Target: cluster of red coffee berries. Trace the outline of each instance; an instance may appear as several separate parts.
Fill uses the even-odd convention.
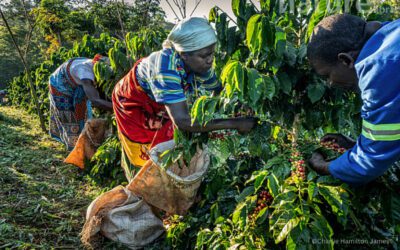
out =
[[[297,176],[303,180],[307,179],[306,178],[306,166],[305,161],[303,157],[300,152],[296,149],[294,149],[291,154],[291,158],[288,160],[290,161],[292,166],[292,170],[291,175],[293,176]]]
[[[258,194],[257,205],[252,214],[249,214],[248,217],[250,219],[255,219],[260,211],[264,208],[271,204],[273,199],[272,195],[267,191],[263,190],[265,191],[262,191]]]
[[[221,140],[225,140],[227,136],[229,136],[233,133],[229,132],[221,133],[215,132],[211,132],[210,134],[209,132],[208,138],[210,139]]]
[[[337,144],[331,141],[325,141],[320,143],[323,148],[324,146],[324,148],[332,150],[341,154],[343,154],[346,150],[346,149],[341,147]]]

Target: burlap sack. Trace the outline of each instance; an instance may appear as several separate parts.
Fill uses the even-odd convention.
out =
[[[190,166],[185,166],[182,162],[181,167],[177,164],[168,167],[166,171],[159,166],[159,155],[166,150],[174,147],[173,140],[159,144],[150,151],[150,159],[140,170],[133,180],[129,184],[126,188],[138,196],[143,198],[147,203],[160,209],[172,214],[177,214],[184,215],[194,202],[196,197],[197,191],[206,172],[210,163],[210,157],[206,146],[202,151],[199,147],[194,157],[191,159]]]
[[[162,222],[152,211],[149,205],[139,198],[134,195],[128,190],[120,185],[112,190],[101,195],[91,203],[87,211],[86,221],[81,234],[81,241],[87,248],[98,249],[101,243],[101,238],[100,234],[114,241],[120,242],[130,249],[140,249],[154,241],[163,234],[165,230]]]
[[[95,153],[97,149],[103,142],[110,132],[106,119],[89,119],[85,124],[84,128],[81,133],[74,148],[63,162],[67,163],[72,164],[82,169],[84,168],[85,159],[90,160]]]

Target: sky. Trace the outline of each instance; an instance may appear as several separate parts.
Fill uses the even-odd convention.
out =
[[[233,16],[232,10],[231,7],[231,0],[216,0],[212,1],[208,0],[202,0],[199,5],[196,9],[192,16],[200,17],[204,17],[202,16],[208,17],[208,12],[209,14],[210,9],[216,5],[225,11],[229,16]],[[160,3],[161,6],[165,12],[167,16],[167,20],[175,23],[176,21],[175,15],[173,13],[171,9],[168,5],[166,0],[161,0]],[[198,0],[187,0],[187,15],[188,15],[192,12],[195,5]],[[169,0],[169,1],[173,7],[174,7],[173,2],[173,0]],[[180,15],[176,8],[174,8],[175,10],[180,17]]]
[[[199,17],[208,17],[209,12],[212,7],[217,6],[226,12],[229,16],[234,17],[232,10],[231,5],[232,0],[202,0],[198,6],[192,16]],[[167,20],[175,24],[177,21],[173,12],[168,5],[166,0],[160,0],[160,4],[163,10],[165,11]],[[199,0],[187,0],[187,16],[192,12],[194,7]],[[173,0],[169,0],[169,1],[176,11],[180,18],[181,17],[178,11],[174,5]],[[258,7],[259,7],[259,0],[250,0]],[[134,0],[125,0],[125,2],[134,2]],[[0,0],[0,2],[7,2],[10,0]]]
[[[224,11],[230,16],[234,18],[234,15],[232,11],[231,4],[232,0],[201,0],[200,3],[194,12],[192,16],[197,17],[208,17],[209,12],[212,7],[217,6]],[[173,12],[169,6],[166,0],[160,0],[160,4],[162,8],[166,14],[166,18],[169,22],[176,23],[177,20]],[[187,0],[187,16],[193,11],[194,7],[199,0]],[[181,19],[181,15],[173,3],[173,0],[168,0],[174,8],[176,12]],[[259,0],[251,0],[259,9]],[[133,3],[135,0],[125,0],[125,2]],[[10,0],[0,0],[0,2],[5,2],[6,4]]]

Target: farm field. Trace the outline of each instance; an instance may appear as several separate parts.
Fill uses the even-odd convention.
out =
[[[363,100],[357,91],[334,88],[311,67],[307,52],[307,45],[315,27],[322,19],[331,15],[345,13],[371,21],[393,21],[400,17],[399,0],[369,1],[367,7],[357,1],[333,0],[310,1],[262,0],[230,0],[231,14],[214,5],[207,9],[207,20],[215,30],[217,40],[212,66],[223,89],[220,93],[213,93],[197,86],[197,79],[192,83],[195,90],[185,92],[191,122],[206,126],[211,120],[256,118],[256,126],[247,134],[235,129],[198,133],[183,132],[174,126],[175,148],[162,153],[160,168],[163,172],[172,164],[189,163],[197,150],[207,148],[210,164],[195,197],[193,206],[183,215],[161,212],[165,233],[146,249],[350,249],[400,249],[400,162],[393,163],[383,175],[364,185],[352,186],[330,175],[322,175],[311,166],[309,160],[316,151],[328,162],[350,153],[351,147],[345,148],[333,142],[320,142],[325,134],[338,132],[356,140],[365,129],[361,115]],[[0,82],[6,84],[4,101],[0,98],[0,249],[85,249],[80,237],[87,208],[95,198],[120,185],[129,185],[122,169],[121,143],[118,138],[116,113],[93,108],[93,116],[105,120],[111,133],[99,144],[92,159],[84,161],[84,170],[62,162],[68,154],[66,147],[49,136],[50,116],[49,78],[58,67],[72,58],[100,58],[99,52],[109,59],[95,61],[92,68],[95,85],[101,99],[110,103],[114,87],[132,68],[135,62],[161,49],[173,25],[166,17],[160,0],[133,0],[130,4],[123,1],[96,0],[90,1],[62,0],[23,1],[11,0],[0,4],[2,12],[0,47]],[[122,245],[100,236],[99,246],[103,249],[127,249]],[[399,130],[383,128],[378,137],[393,140]],[[177,8],[175,14],[178,20],[188,16],[185,8]]]
[[[41,132],[38,119],[19,108],[14,107],[0,106],[0,180],[1,184],[0,199],[0,249],[74,249],[81,248],[79,234],[83,225],[87,206],[94,198],[102,192],[102,188],[86,181],[82,173],[74,166],[62,163],[67,153],[63,146]]]

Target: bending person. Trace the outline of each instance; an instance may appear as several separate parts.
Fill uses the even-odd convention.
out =
[[[390,22],[367,22],[356,16],[343,14],[325,17],[315,28],[307,50],[309,61],[318,74],[326,77],[330,86],[356,90],[360,92],[363,103],[361,114],[363,120],[362,133],[356,141],[338,134],[324,136],[323,140],[335,140],[340,146],[350,149],[335,161],[327,162],[319,153],[314,153],[310,162],[314,169],[320,173],[329,174],[350,184],[357,185],[366,183],[380,176],[393,164],[400,159],[400,28],[400,19]]]
[[[100,98],[99,93],[95,87],[95,78],[93,70],[94,64],[98,61],[106,61],[109,59],[100,55],[96,55],[94,59],[82,58],[73,58],[62,64],[50,77],[49,88],[50,110],[50,136],[66,145],[69,151],[73,149],[84,126],[87,119],[92,117],[91,105],[105,110],[112,111],[112,103]]]
[[[146,151],[161,142],[173,139],[174,126],[181,130],[191,132],[205,132],[226,129],[235,129],[241,132],[248,132],[256,125],[256,120],[252,118],[219,119],[208,122],[206,126],[196,123],[192,125],[185,94],[190,93],[200,86],[206,90],[219,92],[222,88],[212,68],[215,47],[217,40],[213,29],[204,18],[193,17],[183,20],[174,27],[163,45],[163,49],[137,61],[129,73],[115,86],[112,98],[118,129],[123,151],[123,157],[127,161],[122,164],[128,179],[132,179],[132,170],[134,173],[134,166],[142,166],[148,159]]]

